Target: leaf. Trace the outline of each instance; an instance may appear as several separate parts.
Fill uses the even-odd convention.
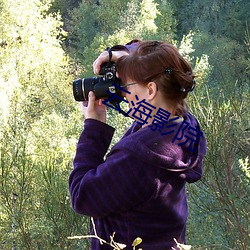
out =
[[[142,239],[139,237],[138,237],[133,241],[132,245],[133,247],[137,246],[142,243]]]

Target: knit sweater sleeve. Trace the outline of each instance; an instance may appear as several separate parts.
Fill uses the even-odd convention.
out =
[[[105,160],[103,159],[111,141],[115,129],[107,125],[96,120],[86,119],[84,129],[79,139],[74,162],[74,168],[69,177],[69,187],[73,208],[78,213],[88,215],[96,218],[100,218],[116,212],[125,211],[142,202],[150,197],[152,190],[152,186],[154,185],[152,176],[155,169],[148,166],[145,172],[145,164],[142,159],[138,158],[131,148],[131,151],[122,147],[112,151]]]

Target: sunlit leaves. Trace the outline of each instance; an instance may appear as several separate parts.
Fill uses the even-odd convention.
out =
[[[72,135],[78,126],[73,122],[66,120],[75,117],[74,113],[73,100],[70,83],[68,60],[62,48],[62,40],[66,34],[62,29],[61,17],[57,14],[49,14],[50,1],[26,1],[3,0],[0,11],[0,98],[0,137],[1,141],[0,148],[0,190],[1,218],[4,218],[5,228],[0,227],[0,241],[5,243],[4,248],[14,247],[13,242],[20,247],[24,245],[28,248],[40,248],[41,240],[44,248],[55,249],[61,235],[70,233],[73,227],[66,228],[60,217],[77,225],[74,221],[76,216],[71,209],[69,199],[67,199],[67,177],[75,144],[75,136],[72,140]],[[66,240],[66,236],[60,241],[61,247]],[[52,177],[51,182],[47,182],[48,176]],[[60,229],[60,234],[55,231]]]
[[[132,245],[135,250],[135,247],[141,244],[143,240],[139,237],[138,237],[133,241]]]

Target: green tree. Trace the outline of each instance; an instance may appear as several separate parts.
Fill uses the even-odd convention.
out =
[[[220,84],[225,84],[226,81],[231,81],[233,86],[235,81],[243,83],[249,79],[249,74],[246,70],[247,64],[247,52],[244,44],[245,32],[247,25],[250,21],[249,16],[247,12],[250,7],[250,2],[245,0],[235,1],[191,1],[170,1],[175,7],[175,11],[174,15],[177,21],[177,33],[179,38],[186,34],[191,30],[195,33],[194,40],[194,44],[195,50],[194,55],[199,57],[203,54],[209,55],[209,63],[214,66],[211,76],[211,80],[215,85]]]
[[[191,109],[201,123],[207,136],[208,146],[208,153],[205,159],[204,167],[205,171],[203,180],[195,185],[188,187],[190,202],[190,213],[188,229],[188,235],[189,241],[192,245],[215,249],[247,249],[249,242],[248,226],[249,224],[249,209],[247,205],[249,202],[249,173],[248,158],[250,153],[249,132],[249,85],[248,81],[239,83],[239,81],[231,82],[230,78],[225,72],[228,70],[225,63],[222,73],[224,79],[223,83],[217,82],[217,86],[211,83],[211,75],[214,74],[213,70],[218,64],[208,66],[200,61],[196,68],[199,85],[195,94],[190,97]],[[245,73],[249,65],[249,61],[245,68]],[[246,44],[250,37],[246,36]],[[205,74],[199,74],[203,71]]]
[[[17,248],[24,249],[67,249],[72,243],[67,240],[68,236],[84,229],[83,223],[85,219],[76,215],[72,210],[70,204],[67,183],[68,174],[71,168],[71,159],[74,152],[75,140],[73,134],[79,129],[72,120],[81,118],[74,116],[75,110],[72,102],[69,72],[70,72],[69,61],[62,48],[62,40],[65,35],[59,14],[47,13],[51,6],[49,1],[9,1],[1,0],[0,17],[0,84],[1,94],[0,107],[1,111],[0,116],[0,223],[0,244],[3,249]],[[79,244],[74,243],[75,250]]]
[[[173,43],[177,38],[176,34],[177,28],[177,20],[174,14],[175,14],[176,8],[170,1],[164,0],[159,0],[154,2],[158,3],[157,4],[157,8],[159,12],[156,18],[157,32],[159,38],[156,37],[155,40],[157,39],[165,41],[172,42]]]
[[[78,58],[85,67],[87,72],[91,69],[90,64],[99,53],[108,46],[126,43],[133,39],[154,39],[162,38],[167,36],[171,38],[171,34],[160,36],[156,22],[157,18],[160,14],[158,6],[154,1],[150,0],[138,1],[140,0],[135,0],[131,1],[97,1],[99,2],[83,1],[77,9],[72,10],[66,26],[69,33],[69,38],[70,43],[75,49],[70,53],[74,58]],[[163,18],[162,18],[157,21],[162,22]]]

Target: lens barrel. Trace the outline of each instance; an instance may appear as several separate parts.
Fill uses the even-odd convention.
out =
[[[73,81],[73,94],[76,101],[88,101],[88,95],[90,91],[94,91],[95,92],[94,88],[97,83],[98,83],[99,79],[100,78],[94,77],[90,77],[92,78],[88,78],[78,79]]]
[[[78,80],[74,80],[73,83],[73,94],[76,101],[84,101],[85,99],[83,91],[83,83],[84,79],[76,79]]]

